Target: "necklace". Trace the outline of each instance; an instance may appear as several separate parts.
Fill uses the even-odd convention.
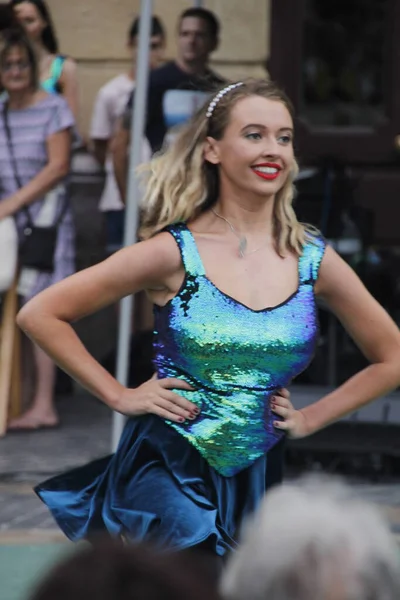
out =
[[[219,218],[225,221],[228,225],[232,232],[239,240],[239,247],[238,249],[240,258],[244,258],[246,256],[253,254],[257,252],[264,247],[268,243],[266,242],[254,250],[250,251],[251,252],[246,252],[247,244],[247,240],[246,236],[240,234],[230,222],[230,221],[221,215],[216,212],[212,207],[211,211]]]

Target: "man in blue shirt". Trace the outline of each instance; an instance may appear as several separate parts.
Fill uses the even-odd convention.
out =
[[[225,81],[208,68],[210,54],[218,47],[220,26],[218,20],[211,11],[201,8],[189,8],[180,15],[178,25],[178,55],[176,59],[155,70],[150,73],[147,106],[145,133],[153,152],[158,151],[167,140],[167,134],[171,128],[178,126],[190,118],[195,111],[203,104],[211,93]],[[130,133],[133,98],[133,93],[113,141],[113,158],[115,174],[122,198],[125,200],[128,165],[128,152],[130,144]]]

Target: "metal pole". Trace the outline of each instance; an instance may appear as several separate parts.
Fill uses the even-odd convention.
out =
[[[131,127],[131,147],[130,152],[124,235],[124,246],[133,245],[137,240],[138,212],[140,192],[137,177],[135,171],[141,160],[145,125],[149,64],[149,53],[153,0],[141,0],[139,31],[139,40],[137,64],[137,73]],[[133,296],[129,296],[120,301],[120,310],[118,336],[116,379],[125,387],[128,383],[128,377],[130,358],[131,319],[134,302]],[[116,449],[123,429],[125,420],[124,416],[118,413],[114,413],[112,427],[112,452]]]
[[[193,7],[198,8],[202,8],[204,3],[203,0],[194,0],[193,3]]]

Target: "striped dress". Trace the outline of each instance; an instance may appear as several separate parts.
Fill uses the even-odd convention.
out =
[[[28,108],[9,111],[8,118],[14,152],[16,159],[19,177],[25,186],[46,166],[48,159],[46,142],[51,134],[74,127],[74,118],[64,98],[57,95],[50,95]],[[49,286],[72,274],[75,268],[74,224],[69,206],[59,226],[54,262],[55,266],[53,273],[30,272],[28,277],[29,285],[24,285],[23,299],[26,301]],[[0,202],[14,194],[18,190],[11,161],[3,119],[0,117]],[[65,181],[57,186],[49,223],[49,211],[46,207],[45,197],[39,198],[28,206],[33,221],[42,225],[54,224],[68,199]],[[26,224],[26,215],[21,211],[15,215],[20,237]],[[4,99],[0,99],[0,115],[3,115]],[[46,222],[43,222],[43,213],[47,210]]]

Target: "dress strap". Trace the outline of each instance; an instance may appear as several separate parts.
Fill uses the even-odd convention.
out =
[[[320,266],[326,247],[326,240],[321,236],[308,236],[301,255],[299,261],[299,275],[300,283],[304,284],[307,283],[314,285],[317,280]]]
[[[66,56],[62,55],[57,55],[54,59],[51,66],[51,77],[55,83],[56,82],[57,82],[61,76],[65,61],[66,61]]]
[[[168,226],[165,230],[173,236],[179,248],[183,264],[187,273],[194,276],[200,276],[205,275],[205,270],[193,235],[185,223],[179,223]]]
[[[43,89],[49,93],[58,93],[62,90],[59,89],[59,80],[62,74],[63,68],[67,57],[63,55],[57,55],[53,60],[51,65],[49,77],[41,84],[42,89]]]

